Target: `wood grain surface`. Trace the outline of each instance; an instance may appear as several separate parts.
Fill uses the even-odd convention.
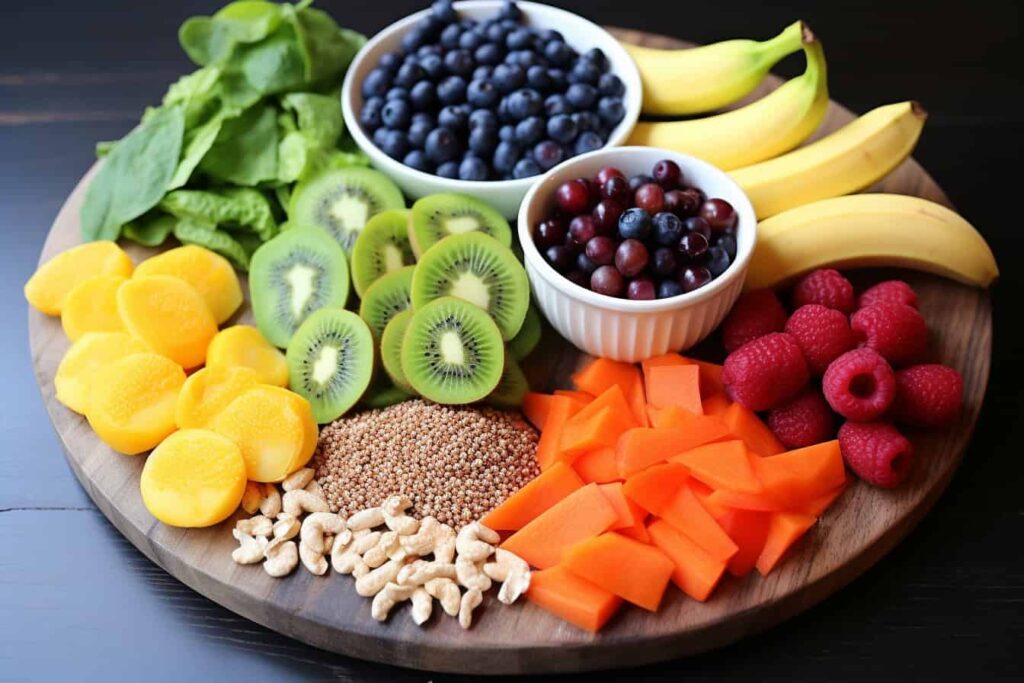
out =
[[[822,600],[874,564],[914,526],[937,499],[953,475],[973,430],[988,378],[991,349],[991,309],[988,294],[928,275],[898,272],[920,291],[922,312],[930,323],[934,357],[961,370],[965,379],[965,411],[957,427],[941,434],[913,434],[917,460],[908,484],[891,493],[855,483],[768,578],[726,579],[707,604],[696,603],[672,588],[657,615],[625,607],[599,635],[589,635],[526,602],[505,608],[489,595],[469,631],[462,631],[453,619],[434,617],[425,629],[414,626],[404,606],[384,625],[370,619],[370,601],[357,596],[349,577],[315,577],[301,569],[285,580],[272,579],[257,567],[240,567],[229,559],[233,543],[227,523],[205,530],[172,529],[155,521],[143,507],[137,485],[144,458],[120,456],[99,442],[84,419],[55,402],[52,379],[68,343],[57,320],[32,311],[29,326],[33,364],[44,401],[72,468],[93,501],[130,542],[168,572],[203,595],[252,620],[309,644],[355,657],[428,670],[484,674],[571,671],[628,666],[678,657],[723,645],[778,622]],[[536,390],[565,386],[572,370],[587,359],[548,331],[541,351],[532,355],[526,370]],[[42,262],[79,241],[78,212],[93,167],[71,194],[52,227],[40,258]],[[916,195],[949,204],[943,192],[917,163],[909,159],[873,190]],[[833,102],[818,135],[833,131],[853,118],[851,113]],[[623,39],[658,47],[677,47],[678,41],[618,30]],[[854,274],[859,284],[891,276],[891,272],[872,270]],[[133,245],[128,251],[138,261],[149,253]],[[761,90],[777,87],[780,80],[772,76]]]

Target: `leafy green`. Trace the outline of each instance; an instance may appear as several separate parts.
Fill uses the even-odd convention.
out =
[[[269,200],[260,192],[251,188],[225,188],[217,191],[179,190],[168,193],[160,203],[160,208],[179,218],[212,225],[216,227],[228,227],[252,231],[263,241],[270,239],[277,233],[278,229]]]
[[[217,229],[212,224],[186,219],[181,219],[176,222],[173,232],[175,237],[184,244],[193,244],[204,247],[221,254],[233,262],[239,270],[248,271],[249,255],[244,247],[226,232]]]
[[[126,224],[121,234],[126,238],[146,247],[156,247],[163,243],[172,232],[178,220],[176,217],[157,211],[152,211],[143,216]]]
[[[255,185],[265,181],[272,181],[277,179],[277,159],[279,138],[276,111],[271,104],[263,104],[249,109],[237,118],[224,122],[215,141],[198,166],[201,171],[218,180],[239,185]]]
[[[305,53],[310,70],[307,75],[307,80],[315,85],[326,85],[341,78],[365,40],[362,36],[350,31],[342,31],[328,13],[312,8],[306,8],[294,14],[301,38],[301,45]]]
[[[298,130],[315,146],[328,148],[336,145],[344,129],[338,98],[326,95],[304,92],[287,94],[281,98],[281,104],[286,111],[294,112]]]
[[[243,0],[227,5],[212,17],[198,16],[186,20],[179,30],[179,42],[190,58],[196,63],[203,66],[222,63],[229,59],[239,43],[254,43],[262,40],[280,25],[283,6],[274,3],[249,0]]]
[[[113,147],[87,191],[81,211],[81,227],[83,240],[116,239],[123,225],[140,216],[157,204],[166,191],[177,167],[184,134],[184,114],[180,106],[162,109],[142,123]]]

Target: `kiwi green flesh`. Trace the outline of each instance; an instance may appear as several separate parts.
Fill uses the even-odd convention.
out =
[[[542,327],[539,313],[534,306],[530,304],[520,330],[508,343],[508,351],[514,360],[520,361],[526,358],[536,347],[542,337]]]
[[[343,307],[348,297],[349,278],[347,262],[343,250],[327,233],[317,228],[296,228],[280,234],[257,249],[253,255],[250,266],[249,285],[254,316],[261,333],[274,345],[284,348],[303,321],[313,312],[324,307]]]
[[[529,390],[529,383],[518,363],[510,355],[506,355],[502,374],[497,386],[486,399],[486,402],[497,407],[510,409],[519,407],[522,403],[523,397]]]
[[[414,391],[402,369],[401,362],[401,351],[403,338],[413,315],[412,310],[406,310],[398,313],[386,324],[380,339],[380,358],[386,374],[396,386],[405,390]]]
[[[351,268],[353,284],[358,295],[362,297],[369,286],[380,277],[416,262],[408,238],[408,211],[404,209],[390,209],[373,216],[367,223],[354,242],[351,254]]]
[[[511,339],[517,334],[523,323],[529,303],[529,285],[525,271],[508,248],[483,233],[473,232],[445,238],[421,257],[413,276],[411,295],[413,308],[417,308],[439,297],[452,296],[472,303],[488,312],[498,325],[504,339]]]
[[[358,401],[369,385],[373,370],[374,343],[368,327],[355,313],[339,309],[322,309],[308,317],[295,334],[286,352],[290,388],[309,401],[316,421],[321,424],[330,422],[342,415]]]
[[[385,275],[377,280],[366,290],[360,304],[359,315],[369,326],[375,339],[380,338],[388,322],[398,313],[410,307],[410,295],[415,266],[409,266]]]
[[[289,208],[289,221],[301,225],[313,225],[327,230],[344,249],[346,253],[350,252],[359,233],[371,217],[385,210],[404,208],[404,199],[400,190],[384,175],[371,169],[361,168],[328,170],[298,184],[292,195]]]
[[[415,312],[403,338],[401,354],[402,369],[411,386],[422,396],[435,402],[449,404],[464,404],[481,400],[493,391],[500,380],[504,362],[504,351],[499,330],[494,322],[485,312],[469,303],[450,297],[445,297],[431,302]]]
[[[423,197],[414,204],[411,210],[410,242],[416,255],[421,256],[434,245],[446,237],[474,231],[482,232],[493,237],[506,247],[511,245],[512,237],[508,222],[499,212],[486,203],[472,196],[455,193],[442,193]]]

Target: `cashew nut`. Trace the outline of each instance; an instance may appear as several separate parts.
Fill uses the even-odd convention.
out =
[[[372,602],[371,609],[371,615],[375,620],[382,621],[386,620],[391,609],[397,604],[410,598],[415,591],[415,587],[405,587],[392,583],[388,583],[377,592]]]
[[[410,564],[403,566],[398,575],[397,582],[403,585],[422,585],[435,578],[442,578],[455,579],[457,575],[455,565],[451,563],[429,562],[422,560],[416,560]]]
[[[273,577],[282,577],[293,571],[299,562],[298,550],[294,541],[286,541],[273,547],[269,544],[265,552],[267,558],[263,565],[266,572]]]
[[[482,603],[482,592],[475,589],[470,589],[462,596],[458,613],[458,618],[460,626],[464,629],[469,629],[472,623],[472,614],[474,609]]]
[[[447,563],[453,563],[456,551],[456,536],[455,532],[449,525],[443,524],[439,536],[439,540],[435,546],[433,552],[434,560],[438,562]]]
[[[328,563],[323,554],[315,552],[311,547],[304,543],[300,542],[299,547],[299,556],[306,569],[315,575],[319,576],[325,574],[328,568]]]
[[[456,559],[455,566],[458,583],[464,587],[471,590],[477,590],[483,592],[489,590],[492,584],[491,579],[482,571],[481,564],[473,561],[467,557],[460,554]]]
[[[326,502],[327,499],[322,487],[317,480],[312,480],[302,489],[319,498],[323,499]]]
[[[353,531],[357,531],[374,528],[384,524],[384,517],[383,510],[378,507],[366,509],[355,513],[347,519],[347,524],[348,528]]]
[[[461,594],[458,586],[452,579],[444,578],[436,578],[426,582],[423,587],[429,595],[437,599],[441,605],[443,610],[450,616],[455,616],[459,613],[461,602]]]
[[[331,564],[334,570],[340,574],[351,574],[357,578],[365,575],[369,570],[365,563],[359,555],[349,549],[342,552],[333,552],[331,558]]]
[[[382,565],[389,560],[389,556],[400,546],[399,539],[399,535],[393,531],[382,532],[378,543],[363,554],[363,561],[371,568],[376,568]]]
[[[283,512],[290,515],[297,517],[301,516],[304,512],[310,513],[319,512],[329,512],[329,506],[325,500],[309,492],[301,489],[286,492],[282,499]]]
[[[378,544],[383,532],[371,531],[364,533],[358,531],[353,533],[353,542],[351,551],[361,556]]]
[[[411,615],[414,622],[418,625],[424,624],[430,617],[432,613],[433,597],[422,587],[416,587],[413,591],[411,597]]]
[[[252,515],[258,511],[265,497],[262,484],[255,482],[247,481],[241,502],[241,507],[247,514]]]
[[[264,536],[254,537],[235,528],[232,532],[233,537],[238,540],[240,545],[232,553],[232,559],[239,564],[254,564],[261,561],[264,556],[264,551],[267,544],[267,540]]]
[[[364,597],[374,596],[383,589],[386,584],[395,580],[402,566],[400,562],[392,561],[388,562],[360,577],[356,581],[355,586],[357,594]],[[410,590],[415,587],[409,586]]]
[[[473,562],[479,562],[490,556],[494,550],[493,544],[497,544],[500,540],[500,536],[494,531],[477,522],[472,522],[461,529],[457,534],[455,547],[460,558],[465,558]]]
[[[264,515],[270,518],[275,518],[281,513],[282,507],[282,498],[275,485],[269,483],[263,485],[263,489],[264,497],[259,507],[259,511]]]
[[[328,555],[331,553],[335,539],[335,535],[330,533],[325,533],[323,542],[324,546],[324,554]]]
[[[263,515],[257,515],[247,519],[241,519],[236,522],[235,529],[245,534],[253,536],[270,536],[272,532],[273,522],[267,517]]]
[[[288,516],[280,519],[272,526],[274,539],[279,539],[290,540],[299,534],[301,526],[299,520],[294,517]]]
[[[315,469],[306,467],[293,472],[281,482],[282,489],[286,492],[298,489],[302,489],[314,479]]]
[[[449,563],[453,561],[455,535],[451,527],[441,524],[433,516],[427,516],[420,522],[418,531],[411,535],[402,536],[402,546],[407,554],[421,557],[434,553],[436,560]],[[450,546],[452,557],[447,557],[447,551]],[[440,549],[441,557],[436,556]]]
[[[484,573],[493,580],[502,582],[498,595],[498,601],[510,605],[529,589],[531,575],[529,565],[522,559],[516,555],[499,547],[495,552],[495,562],[486,563],[483,568]]]
[[[339,515],[327,512],[317,512],[307,515],[301,525],[301,542],[309,547],[312,552],[322,555],[327,552],[325,544],[325,533],[335,534],[345,530],[345,522]]]
[[[419,522],[403,512],[412,506],[412,501],[408,497],[400,496],[391,496],[385,502],[382,507],[384,522],[388,529],[404,536],[416,533],[419,527]]]

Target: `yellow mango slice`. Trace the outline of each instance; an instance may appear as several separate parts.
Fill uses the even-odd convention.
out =
[[[244,366],[254,370],[261,378],[261,382],[283,387],[288,385],[288,369],[285,355],[266,340],[256,327],[245,325],[235,325],[219,331],[207,348],[206,363],[209,368],[220,368]]]
[[[187,245],[163,252],[144,261],[137,266],[134,272],[135,278],[163,275],[177,277],[192,285],[208,305],[218,324],[230,318],[243,302],[243,293],[237,274],[227,259],[212,251],[196,245]]]
[[[213,419],[210,428],[235,442],[239,447],[245,460],[248,480],[261,482],[279,482],[292,472],[305,465],[311,458],[316,445],[317,428],[309,402],[295,393],[279,387],[261,385],[249,390],[233,401]]]
[[[127,277],[132,274],[133,264],[129,257],[114,241],[98,241],[83,244],[65,251],[40,266],[24,286],[24,295],[30,304],[43,313],[56,316],[61,314],[68,295],[82,281],[100,274],[109,274]]]
[[[133,278],[122,284],[117,293],[118,312],[127,330],[147,344],[153,351],[169,358],[186,370],[203,364],[207,347],[217,331],[216,321],[205,302],[196,289],[180,278],[159,275],[140,278]]]
[[[99,437],[113,449],[127,455],[133,455],[152,449],[176,429],[174,418],[177,396],[185,380],[185,374],[181,367],[162,355],[148,352],[132,354],[97,370],[91,381],[92,394],[87,405],[86,416],[90,424]]]
[[[89,278],[81,282],[68,294],[61,312],[61,324],[69,339],[75,341],[88,332],[123,331],[124,327],[117,310],[116,291],[128,279],[121,275],[104,274]]]
[[[85,334],[72,345],[63,358],[57,370],[54,381],[56,399],[75,412],[85,414],[92,389],[93,378],[97,371],[114,362],[135,353],[145,353],[150,350],[140,341],[123,332],[96,332]]]
[[[201,429],[188,429],[173,433],[158,445],[147,458],[140,479],[140,486],[143,502],[152,515],[163,523],[177,527],[206,527],[219,523],[233,514],[241,501],[246,485],[246,473],[245,462],[237,445],[229,439],[212,431]]]
[[[218,413],[228,406],[232,401],[246,391],[260,384],[260,378],[256,372],[246,367],[211,368],[207,367],[195,372],[186,380],[177,400],[175,418],[178,429],[199,428],[206,427]]]

